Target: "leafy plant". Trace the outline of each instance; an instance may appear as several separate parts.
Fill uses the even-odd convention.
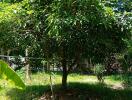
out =
[[[21,79],[16,73],[17,72],[13,71],[13,69],[5,62],[1,60],[0,61],[0,79],[4,79],[11,83],[12,84],[16,84],[14,85],[20,88],[23,89],[25,88],[25,85]]]
[[[105,67],[103,65],[99,64],[98,63],[95,67],[94,71],[97,77],[97,79],[101,82],[105,81],[103,79],[103,74],[105,70]]]

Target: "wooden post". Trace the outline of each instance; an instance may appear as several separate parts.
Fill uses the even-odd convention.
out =
[[[25,68],[26,70],[25,69],[26,74],[26,78],[27,80],[30,79],[29,73],[30,69],[29,66],[30,68],[29,63],[29,62],[28,58],[25,58],[26,64]],[[28,49],[30,48],[26,48],[25,52],[25,56],[28,57],[29,50]]]

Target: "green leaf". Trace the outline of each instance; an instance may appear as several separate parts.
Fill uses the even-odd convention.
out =
[[[22,89],[26,88],[25,87],[25,84],[24,83],[21,79],[17,74],[14,70],[13,72],[13,69],[5,62],[1,60],[0,61],[0,78],[4,79],[11,83],[12,84],[16,84],[14,85]]]

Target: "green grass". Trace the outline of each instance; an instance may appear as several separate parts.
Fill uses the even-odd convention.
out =
[[[56,95],[60,94],[64,98],[66,98],[63,100],[85,100],[89,99],[93,100],[97,99],[98,100],[131,100],[132,96],[132,91],[131,87],[126,89],[113,89],[113,86],[120,84],[122,84],[122,78],[120,75],[116,75],[106,76],[104,78],[104,84],[100,84],[97,79],[96,76],[90,75],[72,74],[71,73],[68,77],[68,90],[64,90],[66,91],[60,89],[61,85],[61,73],[40,73],[35,73],[31,75],[31,80],[25,80],[24,75],[24,73],[20,72],[18,72],[19,76],[22,78],[26,85],[26,89],[25,90],[21,90],[16,88],[2,87],[2,89],[0,91],[0,100],[37,100],[45,95],[48,95],[49,98],[51,94],[50,89],[50,74],[52,77],[53,86],[55,97],[57,98],[61,97]],[[60,99],[56,99],[58,100]]]

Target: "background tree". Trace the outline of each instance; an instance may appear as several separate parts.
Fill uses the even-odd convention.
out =
[[[12,5],[5,3],[0,3],[1,6],[0,9],[1,7],[0,12],[0,38],[1,36],[0,40],[1,54],[4,54],[9,55],[10,53],[10,51],[12,51],[18,48],[19,44],[19,38],[20,40],[19,34],[16,33],[16,28],[18,27],[20,19],[19,19],[18,15],[20,12],[20,6],[17,4]]]

